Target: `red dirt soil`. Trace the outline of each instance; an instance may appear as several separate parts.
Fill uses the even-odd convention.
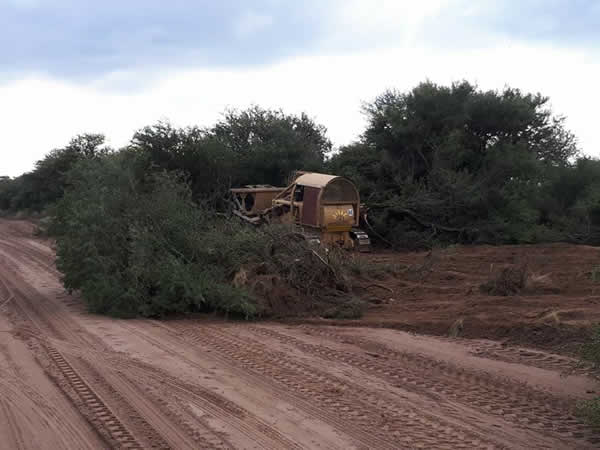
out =
[[[140,320],[123,321],[86,314],[77,298],[64,292],[54,265],[54,253],[47,241],[33,237],[30,223],[0,220],[0,449],[166,448],[247,448],[251,449],[324,448],[423,448],[427,449],[486,448],[597,448],[600,437],[572,415],[577,402],[600,393],[600,384],[582,368],[563,374],[574,362],[567,357],[544,351],[512,347],[501,342],[420,336],[393,329],[272,323],[239,323],[202,319],[164,321]],[[558,293],[510,298],[487,297],[477,291],[479,282],[486,279],[489,261],[496,258],[508,263],[515,248],[477,248],[442,254],[436,264],[424,263],[424,255],[373,254],[368,258],[418,265],[400,275],[380,282],[395,292],[369,312],[361,324],[409,326],[409,316],[417,329],[426,329],[427,322],[442,329],[457,318],[464,316],[462,334],[476,333],[474,323],[534,324],[537,319],[525,316],[545,300],[550,309],[561,305],[557,319],[578,328],[585,320],[560,313],[584,304],[592,286],[584,272],[580,287],[569,274],[580,273],[573,268],[554,274],[561,264],[547,260],[555,287],[569,290],[562,304]],[[549,255],[560,254],[581,262],[579,271],[591,270],[596,253],[592,248],[578,255],[579,247],[550,247]],[[545,247],[534,247],[523,253],[545,255]],[[521,317],[507,321],[515,307]]]
[[[316,320],[310,323],[392,328],[434,335],[500,340],[504,343],[528,345],[572,355],[589,336],[590,326],[600,323],[600,277],[594,282],[593,272],[596,267],[600,276],[600,248],[563,244],[529,246],[501,246],[455,247],[429,252],[409,253],[378,252],[361,256],[366,271],[382,272],[385,268],[395,271],[395,275],[382,274],[383,280],[361,281],[357,289],[370,303],[364,318],[344,322]],[[505,266],[525,270],[528,280],[524,289],[515,295],[505,296],[489,295],[482,291],[481,286],[498,275]]]

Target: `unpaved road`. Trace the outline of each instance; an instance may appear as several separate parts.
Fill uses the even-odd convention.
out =
[[[33,238],[27,223],[0,221],[0,448],[70,449],[99,448],[341,448],[468,448],[597,448],[600,439],[570,414],[575,403],[600,391],[600,386],[582,370],[566,377],[560,373],[572,363],[567,358],[542,352],[501,346],[493,341],[460,341],[411,335],[395,330],[307,325],[257,324],[222,322],[207,319],[161,322],[148,320],[120,321],[84,313],[78,300],[64,292],[53,264],[54,253],[46,242]]]

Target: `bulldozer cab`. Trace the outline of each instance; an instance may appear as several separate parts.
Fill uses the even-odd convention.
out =
[[[352,227],[358,226],[358,222],[360,203],[358,191],[350,181],[342,177],[331,175],[315,173],[305,173],[299,175],[291,186],[276,197],[273,201],[274,205],[290,206],[295,222],[303,226],[325,229],[329,231],[350,231]]]
[[[367,235],[358,229],[360,213],[360,199],[358,191],[352,181],[339,176],[310,172],[297,172],[291,184],[285,188],[260,185],[246,187],[232,190],[237,209],[234,213],[251,223],[258,224],[264,222],[296,224],[325,243],[341,245],[345,247],[368,247],[370,243]]]

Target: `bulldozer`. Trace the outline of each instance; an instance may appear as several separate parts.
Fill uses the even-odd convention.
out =
[[[359,193],[355,185],[349,180],[340,176],[310,172],[296,172],[290,184],[286,187],[276,187],[268,185],[250,185],[240,188],[231,189],[235,215],[256,226],[265,223],[275,223],[295,225],[306,239],[328,246],[339,246],[343,248],[370,251],[370,240],[368,235],[359,228],[361,209]]]

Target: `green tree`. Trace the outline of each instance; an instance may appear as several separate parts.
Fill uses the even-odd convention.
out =
[[[564,126],[564,119],[554,117],[548,107],[548,99],[540,95],[524,94],[510,87],[500,92],[479,90],[468,82],[456,83],[448,87],[426,82],[406,93],[388,90],[364,107],[368,125],[360,142],[342,149],[328,161],[329,170],[354,178],[360,187],[362,198],[371,206],[370,217],[377,231],[400,245],[425,245],[434,241],[531,242],[553,236],[544,221],[537,200],[551,180],[550,174],[562,168],[570,168],[578,153],[575,138]]]
[[[190,186],[174,171],[148,170],[147,155],[131,150],[124,150],[97,158],[78,161],[68,174],[68,188],[53,210],[54,214],[48,231],[56,240],[58,269],[64,274],[63,281],[66,288],[79,291],[90,310],[98,313],[128,317],[161,317],[174,314],[215,311],[249,317],[291,307],[285,304],[290,295],[302,296],[303,302],[293,301],[292,311],[325,311],[329,314],[357,315],[363,305],[350,295],[348,280],[349,262],[337,253],[316,249],[308,242],[290,240],[290,229],[286,226],[257,229],[242,224],[193,201]],[[238,273],[247,273],[246,281],[234,281]],[[257,285],[262,291],[259,297],[250,294]]]
[[[218,205],[235,180],[235,160],[232,152],[216,141],[210,133],[197,127],[178,129],[165,122],[160,122],[154,125],[146,127],[135,133],[129,149],[145,159],[144,171],[152,170],[159,171],[165,170],[177,172],[186,176],[190,183],[193,194],[196,200]]]
[[[214,246],[214,236],[218,236],[220,242],[237,242],[245,249],[255,249],[251,242],[243,242],[243,234],[237,234],[226,227],[218,227],[219,222],[211,211],[201,209],[193,202],[190,189],[174,172],[144,171],[146,161],[133,151],[124,151],[101,158],[80,160],[68,174],[69,187],[61,200],[57,204],[49,231],[57,240],[57,266],[64,275],[63,281],[66,288],[79,291],[90,310],[99,313],[128,317],[139,316],[158,317],[170,314],[210,310],[229,311],[251,316],[256,310],[246,293],[232,286],[227,279],[235,264],[222,262],[229,254]]]
[[[94,158],[109,151],[104,145],[105,139],[103,135],[97,134],[85,134],[74,137],[66,147],[53,150],[42,159],[37,161],[33,170],[10,181],[8,186],[4,181],[0,191],[0,209],[41,211],[61,198],[67,184],[67,173],[77,161],[87,158]]]
[[[255,106],[243,111],[230,111],[225,114],[224,118],[211,129],[211,133],[222,146],[235,157],[236,165],[236,181],[241,184],[256,184],[263,183],[277,185],[285,185],[290,174],[296,170],[322,171],[325,156],[331,149],[332,145],[326,134],[326,129],[304,114],[298,116],[285,114],[281,111],[268,110]]]

